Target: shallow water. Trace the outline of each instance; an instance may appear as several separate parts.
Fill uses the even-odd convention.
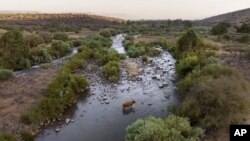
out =
[[[170,104],[175,104],[178,102],[177,97],[175,94],[175,86],[173,81],[175,81],[175,61],[171,55],[167,52],[165,52],[159,57],[151,58],[152,63],[148,64],[142,64],[139,59],[132,60],[139,64],[140,70],[140,75],[133,79],[129,79],[126,69],[122,67],[121,79],[118,84],[113,84],[105,82],[100,76],[100,72],[94,72],[91,66],[83,71],[87,76],[90,81],[90,90],[92,95],[83,100],[79,100],[70,118],[74,119],[74,122],[72,122],[67,125],[65,124],[61,125],[59,134],[54,131],[57,126],[47,129],[39,135],[36,140],[39,141],[109,141],[123,141],[125,136],[125,128],[130,124],[140,118],[145,118],[149,116],[153,116],[162,117],[167,115],[166,107]],[[122,107],[123,102],[134,99],[136,102],[132,110],[124,111]],[[119,40],[119,45],[123,39],[118,35],[116,41]],[[164,88],[159,88],[159,86],[165,84]]]

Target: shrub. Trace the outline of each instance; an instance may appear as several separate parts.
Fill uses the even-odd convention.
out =
[[[34,136],[28,131],[22,131],[21,133],[21,137],[23,141],[35,141],[35,136]]]
[[[30,60],[32,65],[35,65],[43,63],[48,63],[52,61],[52,58],[47,48],[43,46],[40,46],[36,48],[32,48],[30,51]]]
[[[27,118],[24,120],[30,121],[37,124],[44,121],[46,119],[54,119],[59,117],[65,110],[65,109],[73,104],[76,99],[77,95],[81,93],[88,86],[88,82],[87,81],[83,76],[77,75],[73,75],[64,73],[60,73],[47,87],[45,91],[46,97],[40,101],[38,107],[34,108],[31,112],[24,116],[23,117]]]
[[[246,43],[250,42],[250,36],[248,35],[244,35],[242,36],[237,39],[236,40],[241,43]]]
[[[37,47],[39,45],[44,43],[44,41],[42,37],[41,36],[32,34],[32,35],[27,36],[26,39],[27,42],[29,47],[34,48],[32,47]]]
[[[0,135],[0,141],[16,141],[16,138],[12,135],[7,133],[3,133],[1,134]]]
[[[16,70],[25,69],[29,67],[30,67],[30,63],[28,59],[29,55],[29,52],[28,47],[25,43],[25,41],[22,34],[19,30],[11,30],[3,35],[0,40],[0,47],[2,52],[4,52],[2,58],[4,60],[2,60],[6,66],[3,67],[8,68]]]
[[[247,84],[241,79],[238,74],[229,68],[221,66],[217,64],[211,64],[206,66],[201,70],[194,70],[186,77],[179,82],[178,88],[182,96],[183,102],[177,111],[178,115],[184,116],[190,118],[191,122],[209,130],[210,129],[215,129],[219,128],[226,127],[230,124],[236,123],[236,122],[241,120],[239,115],[243,114],[246,110],[246,102],[244,98],[247,91]]]
[[[181,60],[177,63],[176,69],[178,74],[182,77],[183,77],[187,74],[191,72],[195,67],[199,66],[198,57],[196,56],[192,56],[185,58]]]
[[[243,25],[239,28],[237,28],[237,32],[240,33],[250,33],[250,24],[249,24],[243,23],[245,24],[241,24]]]
[[[6,81],[11,79],[15,77],[14,76],[13,71],[5,69],[0,69],[0,81]]]
[[[228,32],[228,27],[231,26],[227,23],[221,22],[223,23],[220,23],[215,26],[211,29],[211,33],[214,35],[219,35],[219,36],[224,34]]]
[[[145,55],[143,55],[141,59],[142,59],[142,62],[148,62],[148,57]]]
[[[104,75],[109,78],[112,82],[117,82],[119,80],[120,72],[120,64],[118,62],[114,61],[111,61],[109,62],[105,65],[104,66],[102,70]]]
[[[70,44],[67,43],[62,41],[54,41],[53,40],[52,45],[49,51],[51,52],[49,53],[53,55],[52,56],[56,58],[64,56],[69,53],[70,53],[71,49],[70,48]]]
[[[45,43],[50,43],[52,40],[52,35],[50,33],[46,32],[39,32],[38,35],[40,35],[43,39]]]
[[[111,45],[111,40],[110,38],[106,38],[102,36],[88,36],[82,39],[82,44],[88,47],[93,48],[110,47]]]
[[[66,41],[68,40],[68,35],[65,33],[59,32],[61,33],[55,33],[53,37],[53,39],[57,40]]]
[[[177,50],[179,53],[180,54],[188,54],[189,52],[193,52],[199,50],[200,48],[199,43],[200,45],[200,40],[196,32],[192,29],[189,29],[178,39],[177,44]]]
[[[203,135],[203,130],[200,128],[191,127],[191,126],[187,118],[178,117],[178,116],[171,115],[167,118],[163,119],[152,117],[147,118],[149,119],[142,120],[138,120],[134,123],[126,128],[126,141],[155,141],[153,140],[162,141],[199,141],[201,136]]]
[[[76,40],[72,41],[72,43],[73,47],[77,47],[81,46],[82,42],[79,38],[78,40]]]
[[[104,37],[108,37],[108,38],[112,36],[110,32],[108,31],[103,31],[99,33],[101,34],[100,35]]]

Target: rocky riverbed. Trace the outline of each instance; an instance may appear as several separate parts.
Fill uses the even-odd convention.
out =
[[[86,69],[78,71],[78,73],[86,75],[90,82],[90,91],[87,98],[78,101],[76,107],[71,109],[67,116],[68,120],[63,122],[63,124],[48,128],[37,137],[37,141],[47,141],[56,140],[65,141],[72,140],[76,141],[89,140],[93,141],[110,140],[124,140],[125,132],[125,127],[140,118],[145,118],[149,116],[155,116],[162,117],[168,115],[167,106],[178,103],[177,97],[175,94],[175,87],[174,83],[176,79],[175,70],[175,60],[168,52],[164,52],[161,56],[149,59],[149,63],[143,64],[140,58],[136,59],[128,58],[122,62],[120,81],[116,84],[106,81],[101,72],[99,67],[93,62],[89,62]],[[134,100],[137,102],[132,110],[123,110],[122,106],[123,102],[128,100]]]

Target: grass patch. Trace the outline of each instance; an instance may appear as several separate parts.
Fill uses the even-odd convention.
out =
[[[7,133],[3,133],[1,134],[0,135],[0,141],[16,141],[16,138],[12,135]]]
[[[105,65],[104,66],[102,70],[103,74],[110,80],[113,82],[117,82],[119,80],[120,72],[120,64],[116,61],[111,61],[109,62]]]

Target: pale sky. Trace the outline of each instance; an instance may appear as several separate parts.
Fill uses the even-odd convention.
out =
[[[50,13],[70,13],[89,13],[99,15],[103,15],[117,17],[127,19],[180,19],[178,18],[187,19],[200,19],[237,10],[248,8],[250,8],[250,0],[0,0],[0,11],[34,11]]]

